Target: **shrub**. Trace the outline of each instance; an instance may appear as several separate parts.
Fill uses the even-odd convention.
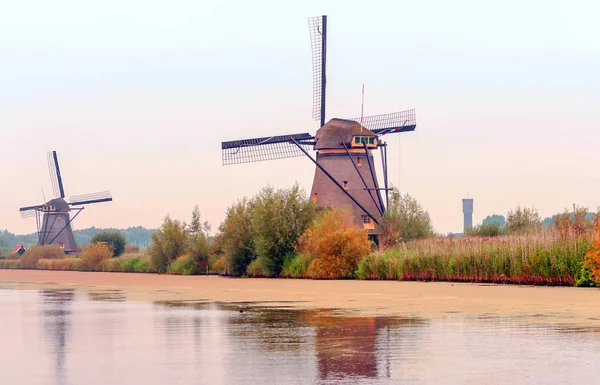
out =
[[[45,245],[43,246],[35,246],[29,249],[22,255],[20,259],[21,263],[21,267],[25,269],[33,269],[37,268],[37,261],[43,258],[46,259],[58,259],[66,257],[63,251],[58,245]]]
[[[259,257],[254,260],[248,265],[246,275],[250,276],[251,277],[265,277],[265,269],[263,263],[263,261],[261,257]]]
[[[113,251],[113,256],[119,257],[125,251],[126,241],[125,237],[121,231],[115,230],[105,230],[101,231],[92,237],[90,243],[97,243],[102,242],[110,245]]]
[[[208,238],[208,234],[210,230],[210,226],[207,222],[201,223],[201,217],[198,206],[196,206],[193,211],[192,216],[192,220],[190,224],[190,230],[188,254],[192,257],[200,269],[203,271],[207,270],[210,253]]]
[[[471,229],[467,230],[467,235],[471,236],[494,237],[502,235],[503,231],[501,225],[497,222],[489,222],[487,223],[483,223]]]
[[[167,272],[168,274],[183,275],[192,275],[199,274],[200,270],[196,262],[192,257],[186,256],[179,257],[168,266]]]
[[[370,253],[371,247],[366,231],[354,225],[350,214],[347,210],[333,209],[325,212],[301,237],[299,251],[303,254],[312,259],[308,271],[310,278],[329,279],[348,278],[353,276],[358,265],[358,261]]]
[[[538,211],[532,208],[523,208],[519,206],[513,211],[509,211],[507,215],[507,221],[506,228],[509,233],[521,234],[535,232],[539,232],[543,226]]]
[[[433,233],[433,228],[431,224],[431,220],[428,212],[424,210],[414,198],[407,194],[403,196],[395,187],[391,193],[390,203],[380,222],[379,228],[380,234],[380,241],[383,249],[394,245],[401,240],[410,240],[430,237]]]
[[[310,265],[312,261],[312,258],[303,254],[288,254],[284,259],[283,267],[280,276],[288,278],[308,278],[309,276],[308,271]]]
[[[597,215],[594,221],[593,244],[585,259],[583,263],[583,268],[588,269],[590,277],[594,282],[597,286],[600,286],[600,215]],[[585,277],[585,271],[582,275]]]
[[[185,254],[189,243],[189,236],[184,224],[176,220],[166,217],[160,229],[152,234],[152,243],[149,249],[151,265],[153,269],[160,273],[165,273],[170,264],[178,257]]]
[[[261,260],[264,276],[278,276],[281,272],[285,256],[294,252],[300,237],[313,221],[316,213],[316,205],[296,183],[292,188],[275,190],[271,187],[262,188],[253,200],[251,216],[252,231],[257,255]]]
[[[226,272],[234,276],[240,276],[246,273],[247,267],[251,261],[255,258],[255,246],[252,234],[251,217],[252,205],[247,199],[243,199],[228,208],[226,213],[226,217],[219,227],[220,235],[220,240],[227,263]]]
[[[81,266],[82,270],[87,271],[102,271],[103,263],[113,257],[113,252],[112,247],[110,244],[102,242],[90,243],[83,253],[81,253]]]
[[[140,252],[140,248],[138,245],[134,244],[127,244],[125,247],[124,253],[127,254],[139,253]]]

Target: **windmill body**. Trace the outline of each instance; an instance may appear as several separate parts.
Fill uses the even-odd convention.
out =
[[[42,215],[42,222],[38,236],[38,243],[41,247],[46,244],[57,244],[66,252],[77,252],[78,250],[74,237],[70,223],[71,223],[70,213],[71,209],[68,203],[62,198],[55,198],[43,205],[41,209]]]
[[[316,167],[312,188],[311,195],[319,207],[331,207],[348,208],[354,219],[355,224],[368,230],[371,236],[375,234],[375,223],[379,221],[383,212],[382,199],[375,172],[373,151],[376,147],[378,140],[376,136],[372,131],[362,128],[359,123],[353,121],[338,119],[332,119],[316,132],[315,139],[316,161],[320,167]],[[342,185],[341,190],[327,174],[328,173]],[[346,193],[347,191],[358,203],[353,201]]]
[[[316,167],[311,192],[312,197],[320,207],[331,207],[348,208],[356,224],[367,230],[371,239],[377,241],[377,226],[386,209],[389,192],[387,165],[387,145],[383,140],[384,135],[395,133],[414,131],[416,127],[415,110],[409,110],[386,114],[348,119],[334,118],[325,123],[325,107],[327,16],[309,19],[313,57],[313,118],[320,123],[315,136],[309,133],[281,134],[269,137],[255,138],[222,142],[222,165],[228,165],[304,156],[308,157]],[[377,178],[374,152],[379,150],[384,183],[381,187]],[[310,154],[316,150],[316,157]]]
[[[57,245],[63,249],[65,253],[77,252],[78,248],[74,238],[71,224],[76,217],[80,214],[87,204],[92,204],[113,201],[109,191],[71,197],[69,203],[65,198],[65,194],[62,177],[59,166],[57,153],[54,151],[47,154],[50,174],[53,190],[55,197],[44,204],[24,207],[20,208],[22,217],[35,217],[36,219],[38,238],[38,245]]]

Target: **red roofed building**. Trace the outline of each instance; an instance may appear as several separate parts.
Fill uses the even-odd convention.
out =
[[[16,254],[21,255],[27,250],[25,246],[23,244],[19,244],[12,250],[12,254]]]

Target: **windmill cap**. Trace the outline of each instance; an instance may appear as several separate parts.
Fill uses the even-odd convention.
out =
[[[361,128],[360,123],[350,120],[333,118],[320,128],[317,132],[315,137],[316,141],[315,150],[328,149],[336,149],[343,148],[342,143],[350,144],[354,136],[362,135],[364,137],[376,137],[376,134],[364,127]]]

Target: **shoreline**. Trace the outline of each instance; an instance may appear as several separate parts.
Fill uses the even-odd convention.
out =
[[[300,308],[338,309],[361,314],[429,318],[460,316],[484,319],[491,317],[521,320],[529,323],[572,324],[600,327],[600,289],[589,288],[437,282],[401,281],[325,280],[252,278],[237,278],[214,276],[186,276],[126,273],[118,273],[26,270],[0,270],[0,288],[31,289],[51,289],[72,288],[90,291],[119,290],[129,300],[156,301],[209,301],[229,303],[238,302],[276,307],[285,305]]]

